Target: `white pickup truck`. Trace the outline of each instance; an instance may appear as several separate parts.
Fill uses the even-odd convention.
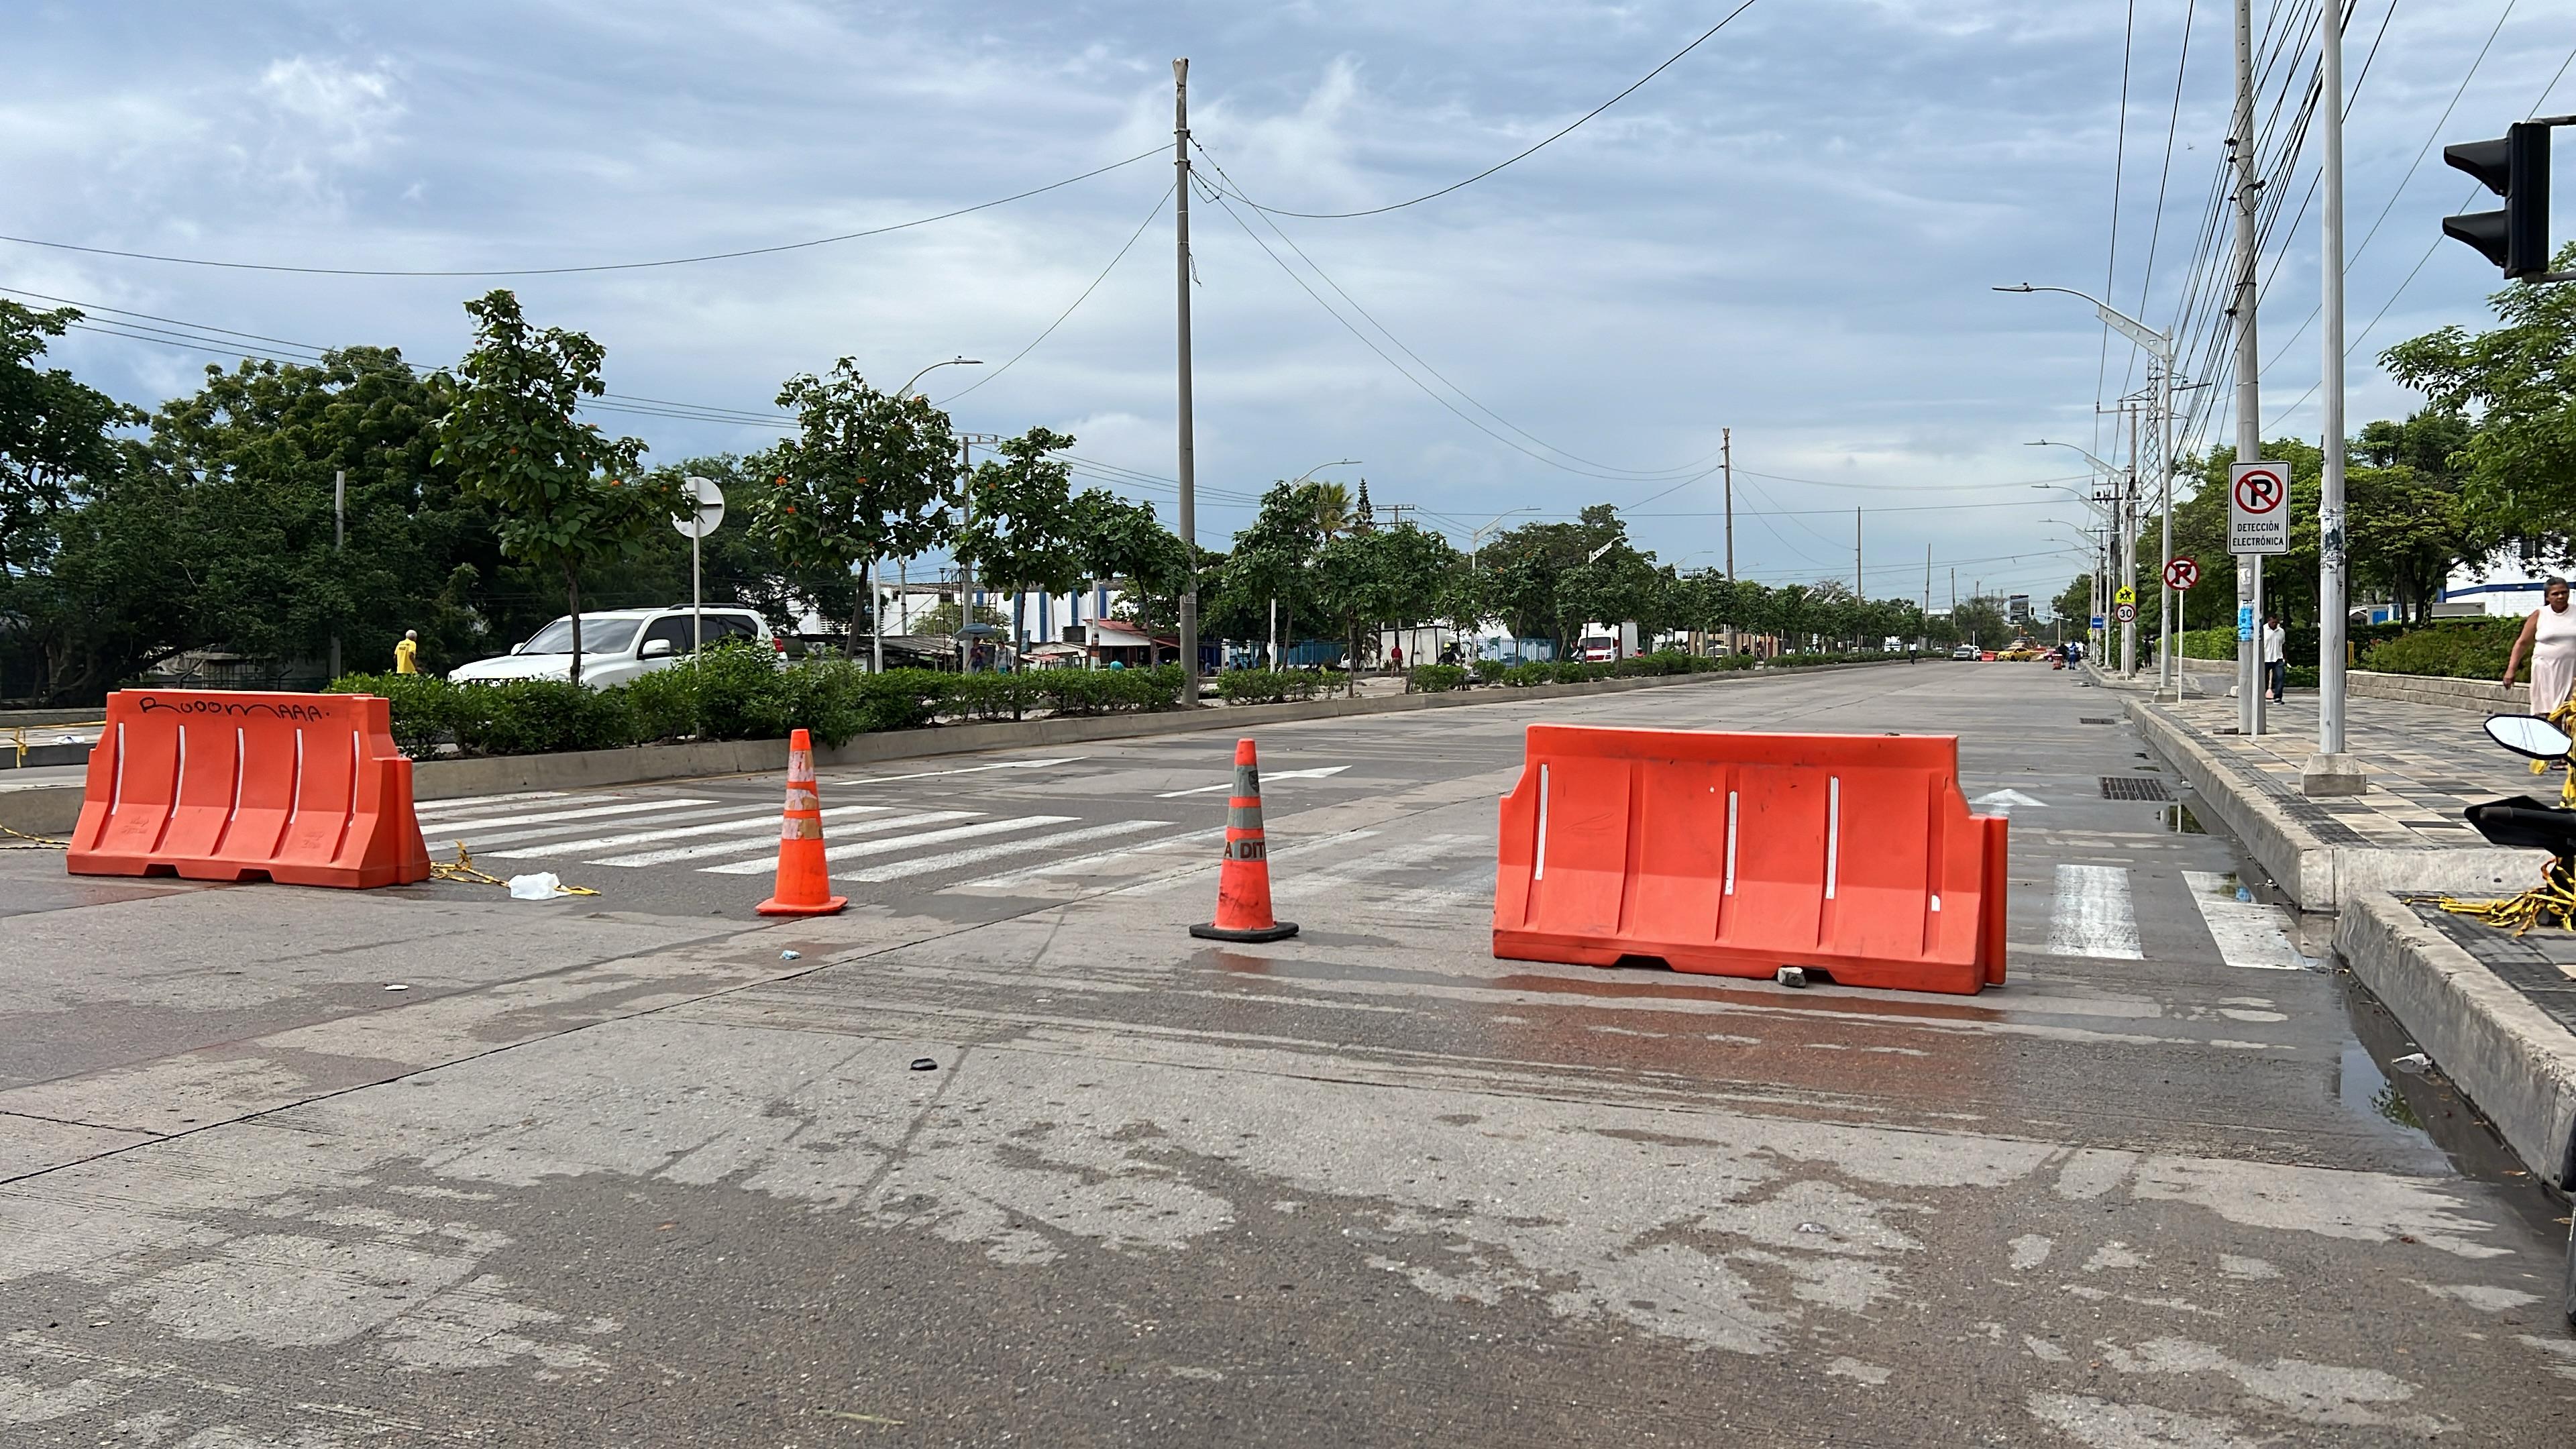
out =
[[[759,613],[736,606],[710,607],[696,613],[685,607],[585,612],[581,615],[581,683],[601,690],[629,683],[644,674],[667,668],[692,654],[700,628],[709,646],[726,639],[766,640],[770,632]],[[449,672],[454,682],[494,682],[518,679],[568,680],[572,662],[572,619],[568,616],[553,621],[507,654],[468,663]]]

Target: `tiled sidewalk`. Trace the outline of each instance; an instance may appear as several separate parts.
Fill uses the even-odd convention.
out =
[[[2237,703],[2227,698],[2193,699],[2154,707],[2190,728],[2196,740],[2328,845],[2360,845],[2410,849],[2485,846],[2460,813],[2467,805],[2501,796],[2528,793],[2554,802],[2561,776],[2533,776],[2524,762],[2488,740],[2475,713],[2385,700],[2348,700],[2346,749],[2363,760],[2370,788],[2360,797],[2309,799],[2299,791],[2301,767],[2316,747],[2316,696],[2293,692],[2286,703],[2270,707],[2264,736],[2236,736]]]

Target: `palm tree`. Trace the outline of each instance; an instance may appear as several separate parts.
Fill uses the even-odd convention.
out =
[[[1314,522],[1323,541],[1328,542],[1351,529],[1352,523],[1351,496],[1344,484],[1320,481],[1306,485],[1311,502]]]

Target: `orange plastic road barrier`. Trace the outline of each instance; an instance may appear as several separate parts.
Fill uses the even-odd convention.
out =
[[[1273,914],[1255,742],[1246,737],[1237,744],[1215,921],[1189,927],[1193,937],[1239,942],[1265,942],[1295,936],[1298,926],[1276,921]]]
[[[774,894],[756,907],[759,914],[808,916],[838,913],[846,907],[848,899],[831,893],[809,731],[799,728],[791,734],[784,812]]]
[[[90,754],[82,812],[66,856],[70,873],[132,876],[166,874],[205,880],[268,879],[284,883],[359,888],[416,882],[429,877],[430,861],[414,814],[411,763],[393,744],[387,699],[360,695],[145,690],[112,693],[101,738]]]
[[[1538,725],[1528,728],[1523,777],[1502,801],[1493,952],[1499,958],[1600,965],[1652,956],[1683,972],[1767,978],[1782,966],[1820,968],[1840,984],[1968,994],[2004,980],[2007,820],[1971,814],[1957,782],[1956,737],[1700,733]]]

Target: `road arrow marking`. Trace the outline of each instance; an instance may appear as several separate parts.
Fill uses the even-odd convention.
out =
[[[1264,781],[1323,778],[1348,770],[1348,764],[1313,768],[1262,773]],[[1185,796],[1229,790],[1233,786],[1230,780],[1223,783],[1164,793],[1156,798],[1177,798]]]
[[[1973,806],[1991,807],[1991,813],[2008,817],[2016,806],[2048,808],[2045,802],[2012,789],[2003,789],[1970,801]]]

